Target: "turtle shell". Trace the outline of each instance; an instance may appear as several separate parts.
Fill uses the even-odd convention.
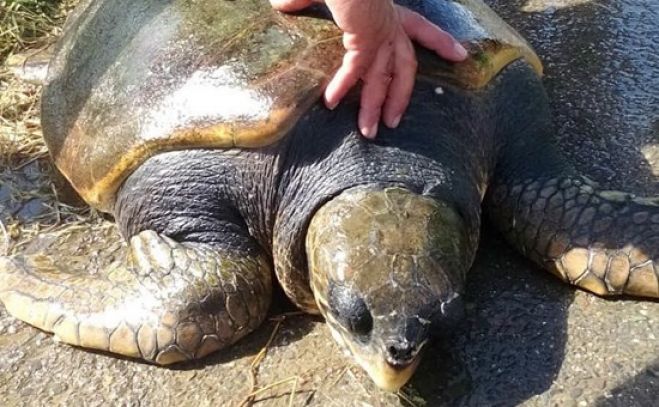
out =
[[[469,57],[462,63],[452,64],[442,60],[424,50],[419,50],[419,74],[428,77],[441,79],[465,88],[474,90],[486,86],[502,69],[515,60],[524,59],[538,75],[542,77],[543,69],[542,62],[527,41],[481,0],[459,0],[449,1],[437,0],[423,2],[421,6],[414,0],[403,1],[416,9],[428,18],[450,33],[468,49]]]
[[[295,16],[274,12],[266,0],[168,0],[84,0],[68,22],[51,63],[43,97],[42,118],[45,139],[56,165],[88,203],[104,211],[111,211],[118,186],[138,166],[152,155],[168,150],[194,148],[260,147],[274,142],[285,135],[321,94],[324,85],[342,60],[341,33],[324,7],[318,6]],[[482,87],[511,60],[525,57],[535,66],[540,66],[534,53],[520,37],[479,0],[462,0],[458,2],[437,0],[424,2],[424,12],[452,32],[472,50],[471,58],[460,64],[443,63],[436,57],[421,58],[421,74],[444,78],[468,88]]]
[[[123,179],[138,165],[153,154],[172,149],[209,147],[218,148],[263,146],[273,142],[286,133],[301,115],[319,96],[323,85],[342,58],[341,33],[329,19],[306,16],[294,17],[276,12],[263,0],[140,1],[120,0],[87,1],[67,28],[51,65],[43,100],[43,122],[45,138],[56,164],[87,202],[103,210],[111,210],[116,190]]]

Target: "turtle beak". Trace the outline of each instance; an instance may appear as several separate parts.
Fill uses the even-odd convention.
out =
[[[398,391],[412,376],[419,364],[424,348],[430,337],[429,327],[430,321],[417,317],[392,322],[390,326],[398,327],[380,337],[374,344],[375,355],[368,364],[361,364],[378,387],[388,391]]]
[[[431,321],[422,317],[409,318],[403,323],[399,321],[390,325],[397,326],[405,326],[404,330],[391,332],[389,338],[382,341],[378,359],[369,363],[360,363],[378,387],[388,391],[397,391],[410,379],[418,366],[425,346],[428,342],[433,330],[438,330],[442,332],[440,336],[445,336],[455,328],[464,318],[464,302],[459,294],[455,293],[448,296],[446,300],[442,301],[436,317]]]
[[[417,368],[421,359],[421,351],[423,344],[417,345],[404,341],[398,341],[393,343],[389,342],[385,347],[384,353],[386,356],[375,363],[362,366],[367,372],[376,385],[384,390],[393,392],[398,390],[407,383]]]
[[[330,324],[330,331],[337,342],[346,349],[353,358],[368,375],[378,387],[386,391],[395,392],[408,382],[418,366],[421,359],[422,351],[427,339],[421,342],[416,343],[394,337],[386,341],[376,341],[381,345],[369,344],[361,344],[347,338],[338,330]]]

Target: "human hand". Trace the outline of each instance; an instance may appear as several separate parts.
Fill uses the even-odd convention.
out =
[[[361,79],[363,83],[358,120],[359,129],[363,136],[371,139],[376,136],[381,117],[386,125],[391,128],[397,127],[410,101],[416,75],[417,61],[411,39],[446,59],[457,62],[465,59],[468,53],[453,37],[417,13],[403,7],[395,5],[391,0],[324,0],[337,24],[343,32],[343,44],[346,50],[342,64],[327,86],[324,96],[326,106],[331,109],[335,108],[348,91]],[[304,8],[312,4],[315,0],[270,0],[274,8],[283,11],[292,11]]]

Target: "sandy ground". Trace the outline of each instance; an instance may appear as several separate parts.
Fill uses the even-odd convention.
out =
[[[528,262],[501,242],[501,237],[486,226],[482,248],[468,280],[467,321],[450,337],[434,344],[411,383],[398,396],[381,392],[335,346],[323,321],[306,316],[277,317],[293,310],[281,297],[272,308],[273,319],[228,352],[170,370],[57,344],[52,337],[11,318],[0,305],[0,405],[238,405],[252,391],[250,363],[273,335],[264,359],[255,369],[258,392],[255,398],[259,405],[384,406],[423,405],[646,406],[659,405],[659,303],[650,301],[604,300],[566,286]],[[657,49],[659,4],[649,1],[519,0],[489,2],[528,37],[546,63],[545,83],[552,99],[562,147],[568,157],[597,182],[643,195],[659,195],[659,60]],[[14,155],[0,173],[0,253],[70,251],[74,264],[86,266],[90,273],[122,254],[124,249],[112,224],[95,214],[70,208],[54,197],[48,178],[49,165],[32,139],[0,132],[0,148]],[[23,121],[12,128],[39,136],[38,122]],[[26,86],[25,103],[33,103],[37,89]]]

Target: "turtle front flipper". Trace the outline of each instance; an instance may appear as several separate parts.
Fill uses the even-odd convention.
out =
[[[518,179],[511,183],[505,181],[494,184],[490,197],[490,216],[513,244],[533,260],[564,280],[600,295],[625,294],[659,298],[659,199],[636,198],[622,192],[599,190],[584,178],[573,177],[539,178]]]
[[[600,295],[617,295],[624,294],[646,297],[659,297],[659,197],[637,197],[623,192],[604,190],[572,168],[561,155],[552,141],[553,131],[545,95],[538,80],[529,72],[517,66],[512,68],[503,82],[502,89],[510,91],[515,105],[505,104],[499,126],[504,142],[493,180],[489,188],[487,207],[490,219],[497,225],[511,243],[531,259],[566,281]],[[530,86],[516,92],[507,87],[506,81],[515,75]]]
[[[265,256],[237,252],[203,244],[179,243],[151,231],[144,231],[130,239],[130,250],[127,262],[111,265],[104,275],[83,275],[67,272],[66,264],[55,264],[51,258],[41,255],[0,258],[0,299],[12,315],[38,328],[53,333],[63,342],[86,348],[101,350],[164,365],[202,357],[234,342],[257,327],[266,315],[271,291],[270,268]]]

